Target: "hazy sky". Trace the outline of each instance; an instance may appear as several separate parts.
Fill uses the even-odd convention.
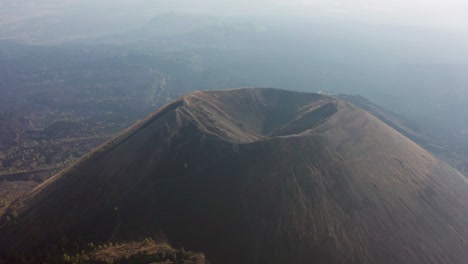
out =
[[[346,16],[359,17],[364,20],[368,20],[372,22],[378,22],[402,24],[409,24],[426,25],[438,27],[449,27],[460,29],[464,29],[468,27],[468,1],[464,0],[367,0],[331,0],[327,1],[321,0],[292,0],[284,3],[306,7],[308,12],[312,12],[315,8],[331,14]]]
[[[49,11],[61,13],[73,13],[77,14],[82,11],[109,16],[127,14],[133,16],[138,16],[142,19],[161,12],[176,11],[204,12],[218,14],[245,14],[249,15],[256,14],[283,14],[309,16],[319,16],[357,19],[372,23],[378,23],[412,25],[422,25],[439,28],[444,28],[468,31],[468,0],[462,0],[213,0],[209,1],[205,0],[0,0],[0,16],[11,15],[15,13],[45,13]]]
[[[253,0],[201,1],[205,4],[194,4],[200,1],[182,1],[184,6],[202,10],[205,5],[218,12],[228,12],[239,13],[243,12],[254,13],[266,13],[270,12],[309,15],[326,15],[336,17],[359,19],[370,22],[377,23],[424,25],[435,27],[444,27],[460,29],[464,29],[468,28],[468,0]]]

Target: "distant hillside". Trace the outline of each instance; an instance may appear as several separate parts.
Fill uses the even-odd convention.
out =
[[[78,250],[84,245],[137,240],[148,235],[166,241],[175,247],[204,253],[211,263],[464,263],[467,258],[468,224],[468,182],[465,177],[377,118],[347,102],[327,96],[270,89],[236,89],[223,91],[195,92],[182,97],[165,106],[86,156],[73,166],[46,181],[11,205],[2,217],[0,232],[0,255],[8,260],[15,261],[33,256],[37,259],[60,246]]]

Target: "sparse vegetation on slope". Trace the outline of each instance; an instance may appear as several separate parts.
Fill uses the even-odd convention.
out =
[[[122,263],[144,264],[148,263],[163,264],[208,264],[203,254],[182,249],[175,249],[166,242],[160,241],[155,241],[151,238],[146,238],[142,241],[114,243],[110,242],[96,245],[92,242],[85,245],[76,244],[71,246],[72,242],[62,237],[61,241],[51,246],[42,248],[35,252],[38,254],[34,256],[28,255],[11,255],[9,259],[2,261],[0,258],[0,263],[7,263],[12,261],[16,263],[62,263],[85,264],[115,264]]]

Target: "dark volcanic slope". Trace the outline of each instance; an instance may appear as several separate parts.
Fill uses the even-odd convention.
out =
[[[468,182],[462,175],[368,113],[346,102],[320,95],[290,92],[272,89],[238,89],[224,91],[196,92],[180,98],[131,128],[72,167],[47,181],[10,208],[10,215],[17,216],[7,224],[5,216],[0,233],[3,254],[19,248],[27,252],[41,246],[52,244],[62,236],[87,242],[112,241],[162,233],[173,245],[204,252],[215,263],[464,263],[468,257]]]
[[[427,131],[421,130],[417,125],[401,116],[398,115],[375,104],[363,97],[343,94],[340,94],[335,97],[337,97],[353,104],[361,108],[385,123],[433,154],[437,157],[451,165],[458,170],[468,176],[468,155],[464,154],[459,145],[450,144],[446,139],[454,136],[452,135],[444,135],[444,141],[442,141],[440,136],[437,137]]]

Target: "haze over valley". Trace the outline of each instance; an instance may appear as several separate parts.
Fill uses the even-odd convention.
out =
[[[80,263],[125,263],[129,258],[139,263],[206,263],[362,263],[463,263],[468,235],[468,118],[468,33],[467,6],[457,1],[374,2],[363,0],[351,5],[344,1],[193,1],[40,1],[0,1],[0,237],[0,259]]]

